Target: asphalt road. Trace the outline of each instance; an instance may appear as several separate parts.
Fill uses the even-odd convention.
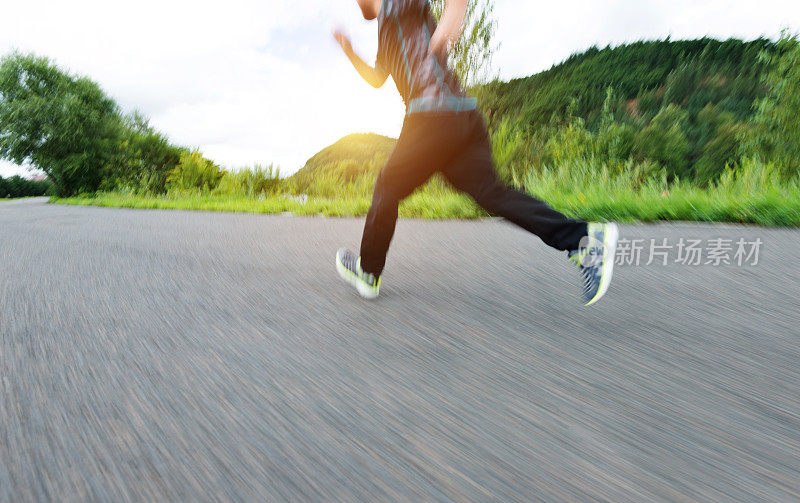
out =
[[[379,301],[362,301],[336,275],[332,259],[338,246],[358,244],[363,220],[57,206],[39,199],[0,202],[0,501],[632,501],[799,501],[800,485],[800,231],[724,225],[677,224],[621,226],[622,238],[678,242],[680,238],[762,240],[757,265],[626,265],[618,267],[609,295],[591,309],[578,304],[578,276],[562,254],[506,223],[400,221]]]

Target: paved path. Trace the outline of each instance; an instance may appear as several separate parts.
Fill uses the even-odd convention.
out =
[[[632,501],[799,501],[800,487],[800,231],[737,226],[678,224],[622,227],[623,237],[645,239],[722,238],[762,240],[758,266],[619,266],[610,293],[593,309],[578,305],[578,276],[562,255],[506,223],[400,221],[381,300],[362,302],[336,277],[332,259],[337,246],[358,244],[362,220],[56,206],[39,199],[0,203],[0,501]]]

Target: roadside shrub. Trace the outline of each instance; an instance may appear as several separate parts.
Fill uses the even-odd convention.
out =
[[[106,167],[106,172],[101,188],[110,190],[122,188],[145,193],[165,193],[168,174],[179,164],[183,149],[171,144],[166,136],[154,130],[144,116],[135,112],[124,118],[122,133],[116,145],[115,152]]]
[[[670,177],[683,177],[687,170],[687,157],[689,153],[690,145],[683,131],[683,126],[687,118],[686,112],[676,105],[669,105],[661,110],[653,119],[650,124],[638,133],[634,141],[633,152],[636,160],[641,161],[649,160],[657,163],[665,168]]]
[[[350,160],[337,162],[333,168],[333,172],[343,183],[351,183],[360,176],[364,174],[364,168],[362,164],[358,162]]]
[[[271,164],[267,166],[256,165],[251,168],[245,168],[238,171],[231,172],[227,171],[222,171],[222,177],[215,191],[219,193],[234,195],[241,195],[251,197],[256,197],[262,195],[269,195],[278,191],[282,186],[282,182],[279,169]]]
[[[499,177],[507,183],[512,183],[517,186],[521,184],[522,175],[533,165],[529,155],[529,142],[525,137],[521,129],[508,117],[503,117],[491,131],[491,137],[493,152],[493,157]]]
[[[207,191],[215,189],[224,175],[213,161],[204,158],[200,152],[196,151],[183,151],[180,156],[180,163],[167,175],[166,185],[167,189],[176,190],[186,190],[199,189]]]
[[[593,141],[592,134],[585,127],[583,119],[576,117],[571,117],[569,124],[565,127],[557,129],[544,146],[544,151],[542,155],[542,163],[549,166],[563,164],[567,161],[581,159],[589,159],[593,157]]]
[[[17,175],[7,178],[0,177],[0,198],[8,198],[31,197],[42,196],[46,195],[51,188],[52,184],[47,179],[38,181],[30,180]]]

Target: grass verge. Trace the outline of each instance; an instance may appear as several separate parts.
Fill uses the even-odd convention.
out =
[[[715,187],[704,189],[688,186],[675,186],[662,190],[658,187],[646,187],[637,192],[621,190],[593,191],[575,191],[551,190],[542,186],[529,191],[563,213],[575,218],[627,222],[648,222],[668,220],[747,223],[768,226],[800,226],[800,190],[777,187],[756,192],[733,192],[726,188]],[[350,217],[365,215],[369,208],[371,198],[364,196],[351,196],[336,198],[309,197],[304,202],[282,195],[274,195],[261,198],[208,193],[150,196],[106,192],[94,195],[65,198],[52,198],[51,202],[62,204],[151,209],[197,210],[257,213],[291,213],[297,215],[317,215]],[[472,219],[488,216],[468,197],[449,190],[426,188],[417,192],[400,204],[400,217],[431,219]]]
[[[609,166],[593,161],[578,160],[536,172],[530,172],[515,182],[517,187],[545,201],[557,210],[573,218],[626,222],[638,221],[647,222],[667,220],[744,223],[768,226],[800,226],[800,176],[784,180],[772,165],[749,161],[736,169],[729,169],[712,185],[704,187],[678,180],[668,182],[664,174],[643,172],[640,166]],[[321,176],[305,189],[310,195],[303,200],[280,192],[271,195],[247,196],[246,187],[212,191],[173,191],[165,195],[144,195],[131,191],[106,192],[69,198],[52,198],[54,203],[115,207],[220,211],[258,213],[290,213],[298,215],[359,216],[367,214],[375,178],[361,177],[347,184],[332,176]],[[468,196],[452,191],[439,176],[434,178],[401,203],[399,213],[401,217],[432,219],[471,219],[488,216]],[[285,182],[281,190],[292,190]]]

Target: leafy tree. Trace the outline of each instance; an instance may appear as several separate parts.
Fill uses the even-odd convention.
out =
[[[690,154],[690,159],[693,166],[693,175],[695,180],[701,184],[706,184],[718,178],[724,173],[725,168],[739,163],[740,157],[739,153],[740,145],[738,137],[743,129],[743,122],[737,121],[733,112],[725,111],[723,107],[715,105],[709,103],[698,115],[688,135],[694,138],[689,142],[694,143],[696,150]]]
[[[740,144],[738,138],[745,126],[737,122],[724,122],[717,128],[713,137],[705,146],[703,154],[694,166],[696,181],[702,184],[718,179],[724,172],[726,168],[731,166],[739,161],[738,153]]]
[[[707,76],[708,68],[698,59],[694,59],[681,65],[670,73],[666,79],[665,88],[663,95],[663,103],[670,104],[686,105],[691,96],[695,93],[701,80]]]
[[[180,163],[182,148],[171,144],[166,136],[153,129],[149,124],[149,120],[137,111],[124,117],[122,132],[113,155],[108,164],[108,170],[103,186],[107,188],[114,188],[123,185],[154,193],[160,193],[165,191],[167,176]]]
[[[9,178],[0,177],[0,198],[14,198],[21,197],[42,196],[47,193],[51,185],[48,180],[37,181],[31,180],[16,175]]]
[[[669,105],[660,111],[654,118],[649,125],[638,133],[634,142],[633,152],[639,160],[656,162],[667,170],[668,175],[683,177],[686,173],[687,158],[690,148],[687,138],[682,129],[687,119],[687,113],[680,107],[676,105]]]
[[[774,53],[764,53],[762,58],[770,64],[772,70],[764,76],[764,83],[770,88],[767,96],[757,102],[752,127],[741,134],[744,156],[755,156],[767,161],[773,161],[782,167],[785,175],[797,174],[800,169],[800,124],[798,120],[798,110],[800,110],[800,43],[796,37],[785,33],[778,43],[778,51]]]
[[[95,83],[86,78],[75,77],[60,70],[47,59],[15,52],[0,59],[0,158],[20,164],[27,162],[45,172],[53,183],[58,195],[70,195],[83,191],[95,191],[103,179],[103,168],[111,158],[122,129],[117,106]]]
[[[182,151],[179,164],[169,173],[167,180],[167,188],[182,190],[200,189],[205,190],[211,190],[215,189],[225,174],[220,170],[219,166],[212,161],[203,157],[199,151]]]
[[[612,87],[608,87],[601,113],[601,123],[594,140],[594,155],[599,159],[605,162],[620,163],[625,161],[630,157],[636,132],[631,126],[616,121],[614,109],[619,107],[615,106],[618,102]]]
[[[450,52],[450,66],[463,84],[469,86],[477,84],[485,80],[488,76],[491,69],[491,60],[492,54],[496,47],[492,41],[496,30],[496,21],[493,17],[494,0],[477,0],[468,2],[464,31],[461,37]],[[441,16],[445,4],[444,0],[431,0],[432,12],[438,20]]]

